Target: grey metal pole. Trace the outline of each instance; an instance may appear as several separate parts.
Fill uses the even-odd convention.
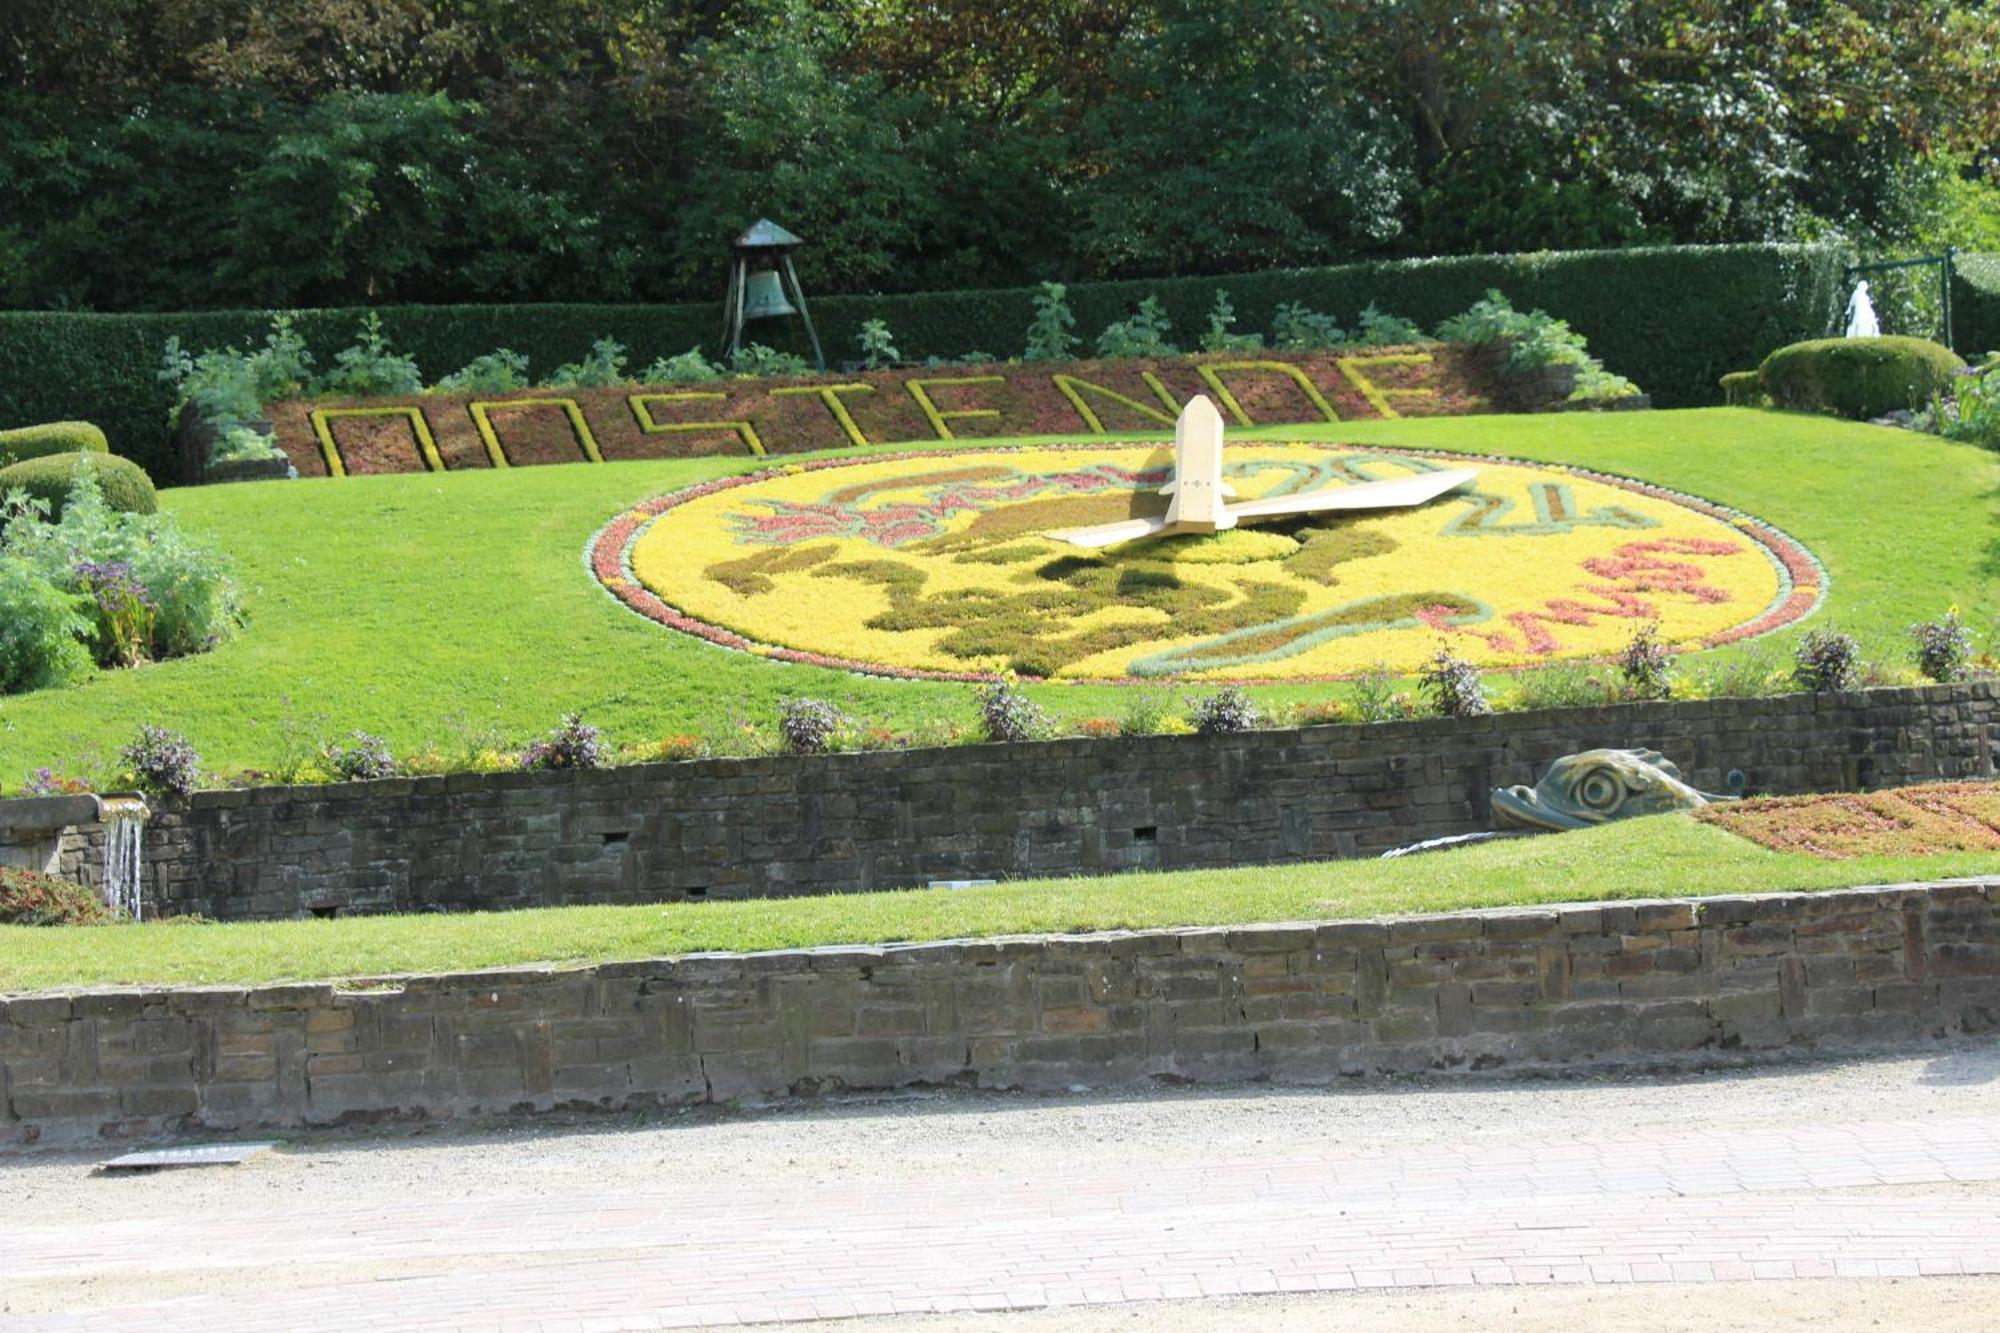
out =
[[[784,274],[789,281],[802,319],[805,325],[814,354],[816,366],[823,373],[827,368],[821,345],[789,253],[781,255]]]

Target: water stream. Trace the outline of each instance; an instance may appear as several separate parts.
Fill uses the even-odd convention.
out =
[[[105,797],[100,800],[101,817],[106,829],[103,894],[107,905],[119,910],[134,922],[142,920],[142,856],[143,826],[150,811],[141,799],[125,797]]]

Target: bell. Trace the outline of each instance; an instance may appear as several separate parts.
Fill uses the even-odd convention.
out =
[[[747,275],[742,318],[749,320],[794,315],[798,313],[794,306],[787,300],[779,273],[773,269],[764,269]]]

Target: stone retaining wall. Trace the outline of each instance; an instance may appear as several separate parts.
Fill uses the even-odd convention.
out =
[[[1266,1079],[1302,1082],[1392,1072],[1712,1060],[1732,1054],[1903,1041],[2000,1028],[2000,879],[1834,892],[1579,905],[1378,920],[787,951],[397,979],[342,988],[327,983],[0,997],[0,1142],[313,1125],[390,1116],[438,1117],[559,1108],[620,1109],[929,1085],[1040,1089]]]
[[[947,879],[1248,865],[1373,855],[1400,844],[1489,827],[1491,788],[1535,781],[1554,758],[1600,746],[1647,746],[1672,758],[1696,785],[1716,791],[1739,768],[1755,793],[1823,791],[1993,775],[2000,741],[2000,691],[1984,684],[1545,711],[1476,719],[1278,730],[1223,737],[1156,737],[648,765],[580,774],[495,774],[209,793],[158,803],[146,833],[144,894],[148,916],[196,913],[228,921],[387,911],[457,910],[774,896],[906,887]],[[102,874],[79,835],[75,875],[96,885]]]

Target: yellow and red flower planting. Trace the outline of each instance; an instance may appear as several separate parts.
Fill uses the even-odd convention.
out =
[[[599,580],[627,605],[675,629],[769,657],[919,678],[982,679],[1006,672],[1057,679],[1297,680],[1416,668],[1443,641],[1480,666],[1507,667],[1612,655],[1647,623],[1678,648],[1713,646],[1774,629],[1812,610],[1825,582],[1816,562],[1791,539],[1741,514],[1635,482],[1546,465],[1348,445],[1232,442],[1226,472],[1245,499],[1378,480],[1471,463],[1478,476],[1468,489],[1416,509],[1302,519],[1086,552],[1050,537],[1050,531],[1160,512],[1171,459],[1166,445],[1075,445],[824,460],[720,480],[649,501],[619,516],[594,537],[589,560]]]

